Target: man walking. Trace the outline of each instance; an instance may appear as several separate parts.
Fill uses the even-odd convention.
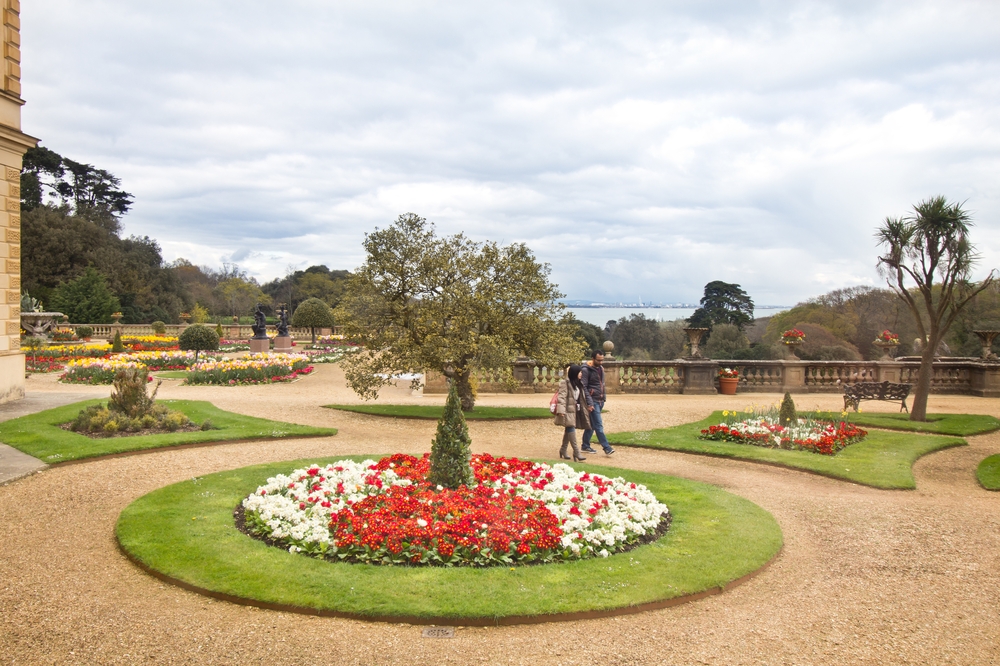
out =
[[[584,430],[582,441],[582,450],[592,453],[597,453],[590,445],[591,436],[595,434],[606,455],[612,455],[614,450],[609,443],[604,432],[601,413],[606,401],[605,376],[603,366],[604,354],[599,351],[593,351],[592,360],[583,368],[581,379],[584,387],[589,413],[591,428]]]

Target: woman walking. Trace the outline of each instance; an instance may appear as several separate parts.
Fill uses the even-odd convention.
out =
[[[574,461],[584,461],[585,459],[581,454],[576,438],[576,428],[586,429],[590,427],[585,392],[580,378],[582,370],[580,365],[570,365],[566,372],[565,379],[560,380],[555,420],[556,425],[563,425],[565,429],[560,450],[560,458],[568,460],[567,447],[572,447]]]

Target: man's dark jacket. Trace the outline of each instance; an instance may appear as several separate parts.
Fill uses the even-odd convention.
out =
[[[592,406],[596,403],[602,403],[606,402],[606,395],[604,369],[600,366],[594,366],[589,363],[583,367],[581,380],[585,390],[585,394],[588,404]]]

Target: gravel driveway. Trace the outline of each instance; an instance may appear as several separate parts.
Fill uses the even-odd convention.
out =
[[[164,485],[195,476],[256,463],[313,456],[428,451],[434,422],[385,419],[323,409],[320,404],[356,402],[337,367],[322,364],[314,374],[291,384],[262,387],[185,387],[165,381],[159,397],[208,399],[221,408],[250,415],[339,428],[337,437],[228,445],[152,453],[51,469],[0,488],[0,664],[470,664],[1000,664],[1000,494],[983,491],[974,480],[974,468],[983,457],[1000,451],[1000,432],[969,438],[970,445],[923,457],[916,465],[917,491],[882,491],[779,468],[684,454],[620,448],[613,457],[591,456],[597,463],[666,473],[716,484],[773,512],[784,532],[785,548],[771,567],[749,582],[725,594],[669,609],[610,619],[497,628],[458,628],[453,639],[421,638],[421,627],[304,616],[256,609],[205,598],[158,581],[133,566],[117,550],[112,532],[119,512],[137,497]],[[778,401],[775,395],[611,397],[605,421],[608,431],[661,427],[698,420],[713,411]],[[562,433],[547,421],[470,424],[474,450],[515,456],[555,457]],[[1000,400],[932,395],[929,411],[984,413],[1000,417]],[[546,406],[549,395],[481,395],[480,405]],[[51,375],[31,377],[28,391],[93,394],[93,388],[60,386]],[[839,409],[837,395],[808,395],[796,400],[800,409]],[[385,401],[441,404],[445,396],[414,397],[400,387],[383,392]],[[865,402],[864,408],[892,410],[892,406]]]

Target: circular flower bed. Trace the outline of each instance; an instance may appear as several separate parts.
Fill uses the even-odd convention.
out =
[[[479,566],[556,562],[606,556],[657,539],[669,526],[670,513],[645,486],[576,470],[564,464],[550,465],[482,454],[473,456],[471,463],[477,486],[450,490],[428,484],[429,453],[420,458],[396,453],[377,462],[343,460],[321,467],[315,465],[271,478],[240,504],[247,533],[292,551],[335,560],[376,564]]]
[[[755,415],[740,420],[729,419],[724,423],[713,425],[701,431],[701,439],[733,442],[765,447],[808,451],[828,455],[835,454],[847,446],[862,441],[868,432],[846,421],[830,422],[797,419],[794,425],[783,426],[773,415]],[[724,418],[731,413],[723,411]]]

